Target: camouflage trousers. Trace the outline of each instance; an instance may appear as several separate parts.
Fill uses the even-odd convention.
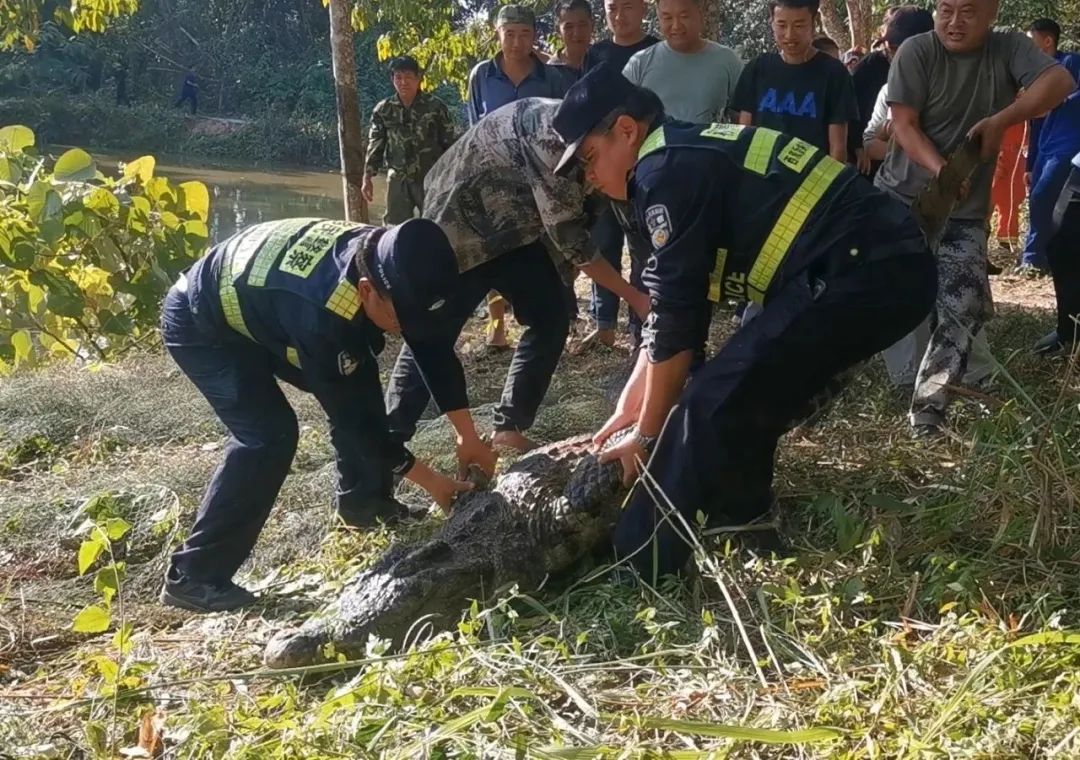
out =
[[[951,220],[936,251],[938,266],[938,292],[931,320],[931,334],[918,372],[910,413],[910,420],[913,425],[938,425],[943,422],[952,387],[960,385],[966,372],[974,338],[993,315],[993,304],[987,273],[987,230],[983,220]]]
[[[388,174],[386,197],[386,209],[382,222],[387,226],[399,224],[421,214],[423,209],[424,193],[422,181],[415,180],[403,173],[391,169]]]

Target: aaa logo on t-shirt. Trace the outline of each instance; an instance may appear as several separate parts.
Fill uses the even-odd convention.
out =
[[[795,91],[788,91],[781,95],[776,88],[769,88],[764,93],[758,105],[758,110],[772,113],[806,117],[817,119],[817,107],[815,93],[812,91],[805,94],[797,105],[797,99]]]

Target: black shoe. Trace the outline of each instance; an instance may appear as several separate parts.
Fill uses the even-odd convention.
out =
[[[931,423],[917,424],[912,426],[912,434],[915,439],[925,441],[932,441],[943,437],[944,433],[942,425]]]
[[[988,261],[987,266],[987,274],[990,276],[994,276],[1001,275],[1004,271],[1002,267]]]
[[[174,570],[170,570],[167,576],[159,598],[162,604],[194,612],[205,613],[228,611],[251,605],[256,601],[256,597],[250,592],[229,580],[210,582],[193,581],[177,574]]]
[[[1060,338],[1056,329],[1039,340],[1033,348],[1033,353],[1039,356],[1046,357],[1056,357],[1066,355],[1071,349],[1075,348],[1075,344],[1072,346],[1067,346]]]
[[[367,500],[345,508],[339,507],[337,513],[345,525],[352,528],[363,529],[374,527],[380,519],[386,526],[391,526],[411,517],[411,513],[408,507],[391,497],[381,497]]]

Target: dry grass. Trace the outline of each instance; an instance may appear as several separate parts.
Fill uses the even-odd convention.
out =
[[[345,580],[387,544],[390,535],[329,532],[332,456],[320,412],[310,400],[292,393],[305,431],[293,472],[242,579],[275,599],[254,612],[196,618],[162,609],[153,599],[166,550],[185,528],[219,452],[223,434],[205,405],[162,357],[150,356],[96,373],[64,367],[0,382],[0,563],[0,756],[115,757],[109,747],[132,746],[139,714],[148,704],[164,710],[169,758],[495,757],[1067,757],[1080,755],[1080,639],[1054,633],[1077,627],[1080,551],[1074,495],[1080,479],[1078,380],[1067,364],[1034,361],[1025,351],[1047,325],[1047,314],[1003,307],[990,336],[1005,368],[994,391],[959,405],[952,439],[929,445],[910,441],[903,418],[906,400],[886,385],[880,366],[872,366],[821,423],[788,437],[781,449],[777,484],[793,555],[764,560],[728,537],[710,538],[698,551],[698,575],[679,587],[632,589],[610,584],[602,567],[582,567],[579,577],[478,602],[457,628],[393,657],[373,641],[366,661],[276,674],[260,670],[260,651],[270,634],[336,594]],[[123,598],[135,633],[132,651],[120,658],[107,638],[71,634],[71,615],[94,596],[90,578],[75,574],[76,537],[66,537],[86,500],[107,491],[110,507],[135,525]],[[620,368],[619,354],[566,355],[534,431],[547,441],[595,428],[607,412],[601,380]],[[497,400],[506,360],[468,363],[475,404]],[[451,453],[445,423],[433,420],[418,435],[413,449],[448,467]],[[110,685],[101,658],[122,662],[119,695]],[[731,324],[721,313],[714,341]]]

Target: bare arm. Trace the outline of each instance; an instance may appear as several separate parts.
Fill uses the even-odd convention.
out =
[[[891,103],[894,138],[907,155],[916,163],[936,177],[946,162],[936,147],[925,134],[921,128],[917,111],[913,108],[898,102]]]
[[[651,437],[659,435],[670,411],[680,395],[688,375],[693,352],[687,349],[662,362],[648,364],[646,370],[646,384],[644,400],[637,426],[640,434]]]
[[[848,123],[828,124],[829,154],[835,160],[846,163],[848,154],[847,147]]]
[[[1044,70],[1025,92],[1023,96],[1017,99],[1011,104],[993,116],[1007,127],[1038,117],[1055,108],[1078,89],[1076,82],[1065,67],[1059,64]]]

